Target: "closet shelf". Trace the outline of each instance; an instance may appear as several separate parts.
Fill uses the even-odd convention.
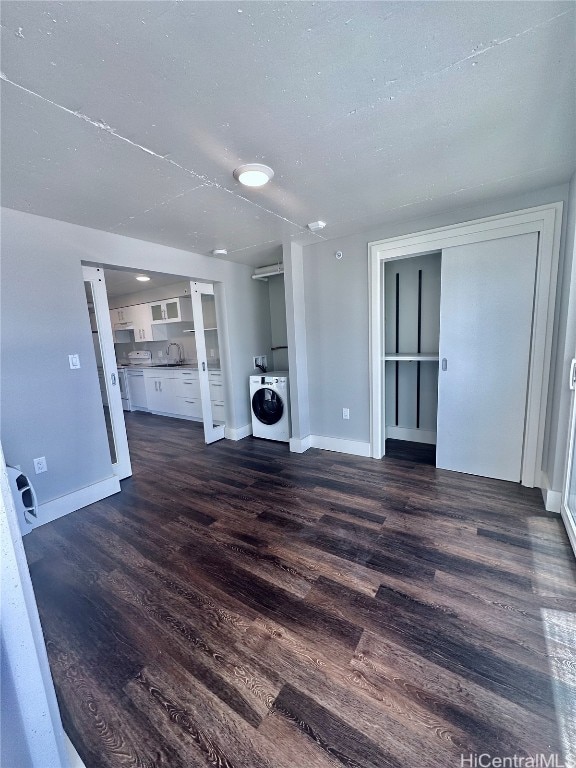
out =
[[[385,354],[383,359],[386,361],[434,361],[439,362],[439,356],[425,353],[393,353],[391,354]]]

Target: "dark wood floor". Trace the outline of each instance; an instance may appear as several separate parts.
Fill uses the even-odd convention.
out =
[[[135,476],[124,482],[122,493],[40,528],[24,538],[65,727],[86,766],[233,766],[245,768],[401,767],[414,768],[461,766],[461,754],[524,755],[561,753],[562,709],[568,705],[576,662],[568,630],[576,605],[576,570],[558,517],[544,512],[540,492],[507,483],[451,473],[397,459],[371,460],[312,450],[302,455],[290,454],[286,445],[254,439],[204,446],[200,425],[144,414],[126,414]]]
[[[434,466],[436,465],[436,446],[432,444],[418,443],[407,441],[392,439],[386,439],[385,444],[385,452],[387,457],[391,458],[407,460],[419,464],[428,464]]]

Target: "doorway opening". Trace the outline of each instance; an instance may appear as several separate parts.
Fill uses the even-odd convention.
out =
[[[385,308],[384,357],[386,454],[420,463],[436,463],[436,442],[440,308],[441,252],[388,261],[384,265],[384,302]]]
[[[162,273],[144,272],[105,266],[98,268],[104,297],[101,301],[100,316],[106,319],[108,338],[98,333],[99,348],[95,354],[109,359],[109,381],[117,383],[117,409],[113,409],[103,400],[103,407],[112,451],[117,445],[116,435],[122,435],[126,443],[126,453],[129,459],[124,413],[152,414],[166,419],[166,427],[177,426],[176,418],[198,423],[204,433],[205,443],[224,438],[226,415],[225,379],[220,362],[220,328],[217,298],[212,284],[195,282],[186,277]]]

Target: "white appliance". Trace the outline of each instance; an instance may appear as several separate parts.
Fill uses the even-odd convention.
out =
[[[250,392],[253,436],[272,440],[288,442],[290,437],[289,378],[286,372],[272,372],[264,374],[250,376]]]
[[[121,372],[119,370],[119,376],[121,385],[122,399],[124,410],[137,411],[148,411],[143,368],[152,366],[152,353],[148,350],[137,350],[128,353],[128,367],[123,369],[124,380]]]
[[[128,352],[128,360],[130,366],[137,366],[141,367],[146,366],[152,366],[152,352],[148,350],[138,350],[134,351]]]

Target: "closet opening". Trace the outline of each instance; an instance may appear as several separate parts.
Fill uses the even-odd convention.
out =
[[[387,456],[425,464],[436,465],[436,440],[440,322],[441,262],[442,253],[438,252],[387,261],[384,266],[384,312],[385,322],[384,347],[385,422],[385,452]]]

